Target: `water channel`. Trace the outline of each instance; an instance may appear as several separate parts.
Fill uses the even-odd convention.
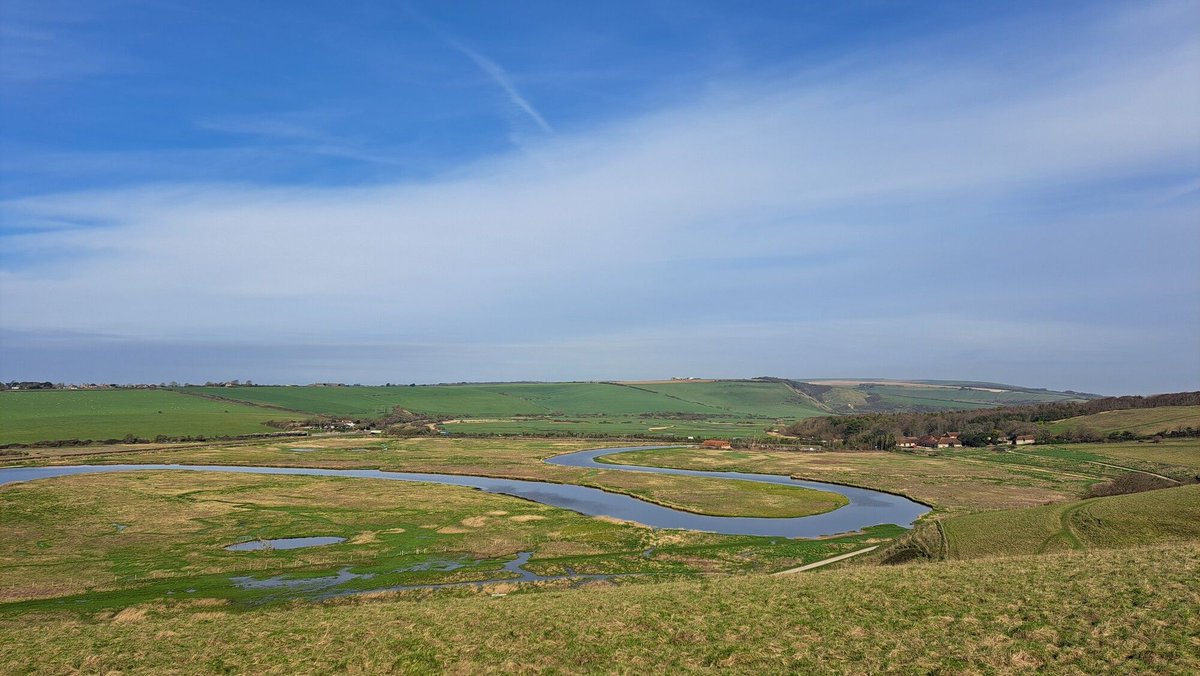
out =
[[[514,496],[592,516],[605,516],[637,522],[654,528],[685,529],[723,534],[812,538],[857,531],[869,526],[887,524],[909,527],[930,508],[903,497],[868,489],[811,481],[803,481],[780,475],[674,469],[605,463],[596,461],[601,456],[632,450],[646,450],[664,447],[630,447],[590,450],[564,454],[547,459],[550,464],[617,471],[631,471],[764,482],[833,492],[845,496],[850,504],[822,514],[790,518],[722,517],[696,514],[651,503],[630,496],[577,485],[462,475],[385,471],[381,470],[217,465],[144,464],[80,465],[0,468],[0,485],[47,478],[87,474],[155,470],[228,472],[232,473],[362,478],[424,482],[475,488],[487,492]]]

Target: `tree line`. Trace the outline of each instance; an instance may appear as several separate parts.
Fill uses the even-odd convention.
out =
[[[1039,441],[1069,442],[1073,441],[1130,440],[1140,436],[1132,433],[1112,433],[1107,438],[1085,429],[1072,430],[1051,434],[1041,423],[1114,410],[1152,408],[1171,406],[1200,405],[1200,391],[1147,396],[1130,396],[1110,397],[1081,402],[1062,402],[984,409],[930,412],[878,413],[810,418],[788,425],[784,431],[789,435],[823,443],[828,446],[868,449],[885,449],[894,447],[901,437],[942,436],[955,431],[964,446],[986,446],[1007,441],[1018,435],[1035,435]],[[1164,430],[1166,436],[1198,436],[1200,431],[1189,428],[1184,430]]]

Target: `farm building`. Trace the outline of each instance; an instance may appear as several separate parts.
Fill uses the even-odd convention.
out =
[[[957,437],[957,433],[953,436],[949,436],[949,435],[938,438],[936,442],[936,448],[947,448],[962,447],[963,445],[961,441]]]
[[[704,448],[723,449],[731,449],[732,447],[729,441],[717,439],[710,439],[702,442],[701,446]]]
[[[895,445],[900,448],[914,448],[918,445],[919,439],[918,437],[899,437]]]
[[[938,438],[930,435],[924,435],[917,440],[917,445],[922,447],[933,448],[937,446]]]
[[[1017,435],[1014,440],[1014,445],[1027,445],[1034,444],[1036,440],[1033,435]]]

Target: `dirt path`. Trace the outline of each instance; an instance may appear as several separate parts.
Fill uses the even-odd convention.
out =
[[[1158,478],[1178,484],[1179,481],[1163,475],[1144,470],[1098,461],[1080,461],[1086,463],[1138,473],[1146,474]],[[1043,456],[1038,456],[1013,450],[1007,450],[1006,452],[1017,455],[1034,458],[1043,458]]]
[[[1096,481],[1103,479],[1103,475],[1084,475],[1061,470],[1047,468],[1026,464],[1024,465],[1018,465],[1021,469],[1025,470],[1078,479]],[[996,463],[988,460],[958,457],[954,459],[959,462],[980,464],[986,466],[995,467]],[[1007,453],[1011,453],[1028,457],[1040,458],[1040,456],[1034,456],[1009,450]]]
[[[1084,461],[1093,464],[1126,470],[1132,472],[1147,474],[1151,476],[1165,480],[1177,484],[1182,483],[1177,480],[1163,475],[1147,471],[1113,464],[1096,461]]]
[[[781,571],[771,574],[777,576],[779,575],[792,574],[806,571],[821,567],[873,551],[878,548],[878,544],[863,549],[829,558],[794,568]]]

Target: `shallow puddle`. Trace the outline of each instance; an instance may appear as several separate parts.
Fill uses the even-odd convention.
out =
[[[265,540],[255,540],[229,545],[224,548],[229,551],[252,551],[273,549],[274,550],[285,550],[333,544],[344,542],[347,538],[331,536],[317,536],[313,537],[285,538]]]

